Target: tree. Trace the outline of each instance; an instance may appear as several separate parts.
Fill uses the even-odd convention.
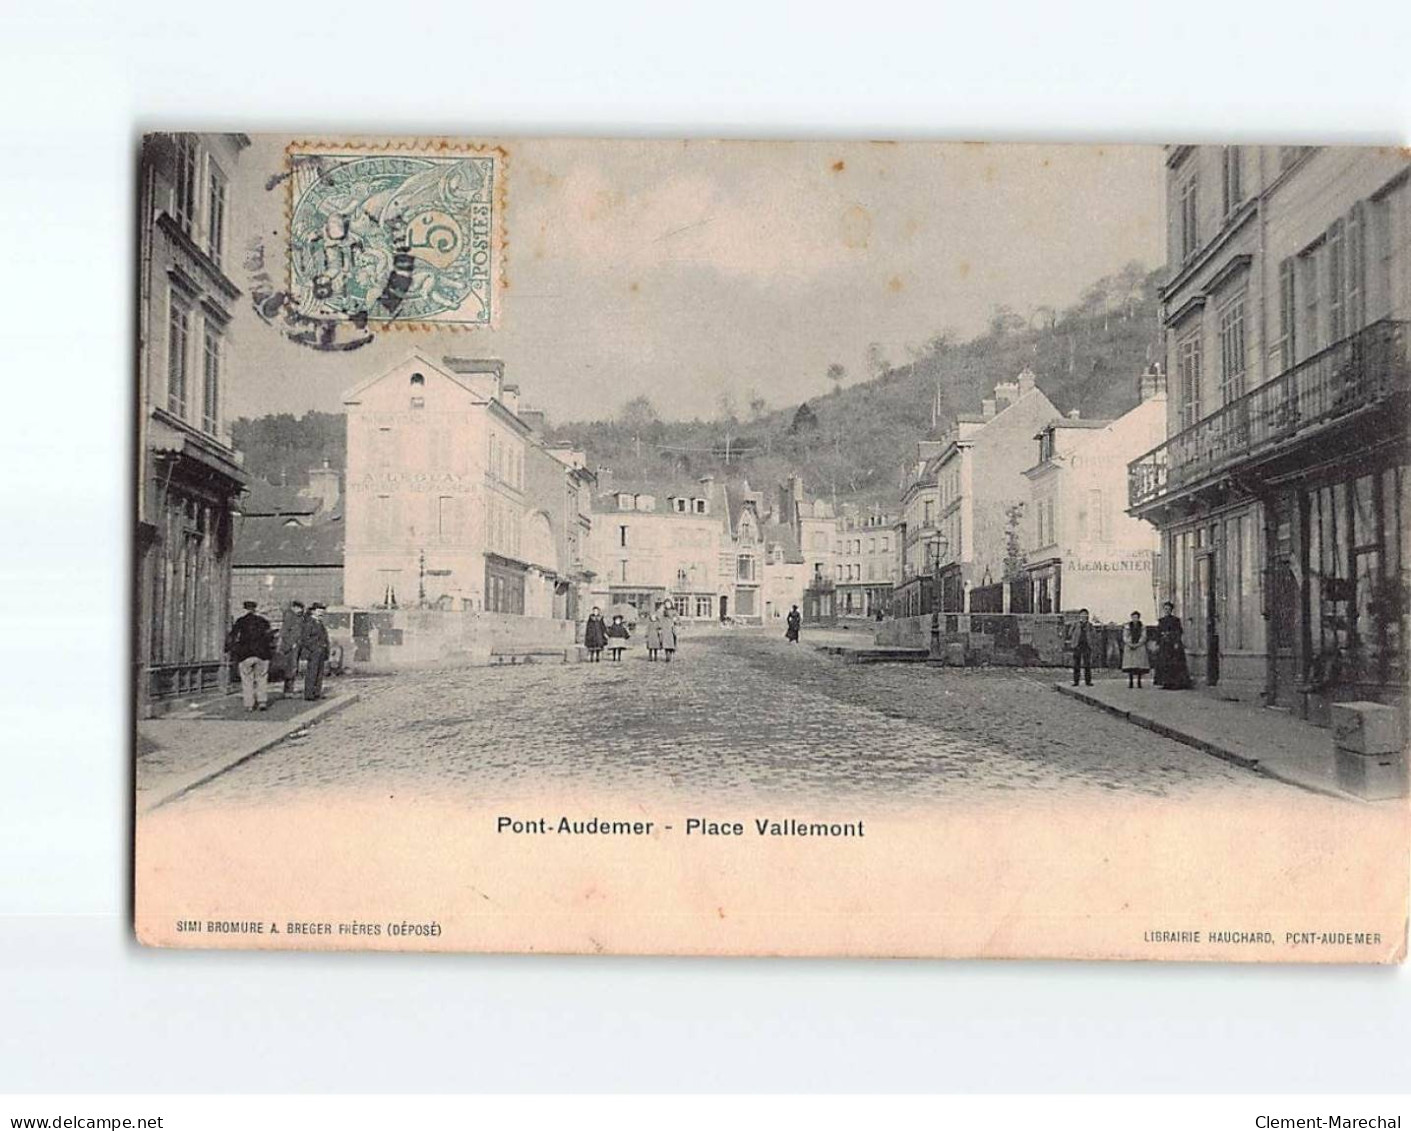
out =
[[[1021,531],[1025,506],[1021,502],[1008,507],[1005,512],[1006,518],[1004,572],[1004,580],[1011,581],[1019,579],[1024,575],[1027,559],[1022,547]]]
[[[806,400],[798,406],[787,432],[791,434],[799,434],[805,432],[818,430],[819,424],[817,415]]]
[[[866,358],[869,372],[874,379],[880,378],[892,368],[891,363],[886,356],[882,346],[876,342],[872,342],[867,348]]]
[[[727,391],[719,394],[716,402],[719,419],[724,422],[733,424],[738,422],[736,405],[732,395]]]
[[[751,420],[757,421],[764,415],[768,407],[768,401],[751,388],[749,392],[748,408]]]
[[[637,435],[649,429],[660,422],[660,418],[650,398],[645,395],[639,395],[626,402],[619,412],[617,422],[633,434]]]
[[[1011,307],[1005,304],[999,304],[994,307],[989,322],[989,332],[992,337],[1001,337],[1011,332],[1024,329],[1027,325],[1027,321]]]
[[[826,372],[828,378],[833,384],[835,392],[840,390],[845,380],[847,375],[845,367],[841,363],[834,362],[829,365]]]

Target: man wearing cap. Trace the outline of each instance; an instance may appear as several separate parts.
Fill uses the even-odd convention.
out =
[[[268,706],[267,678],[272,650],[271,627],[268,621],[256,612],[257,602],[247,599],[243,604],[244,614],[236,620],[226,645],[231,657],[236,662],[240,674],[243,704],[248,711],[266,710]]]
[[[300,645],[300,655],[307,660],[304,683],[304,699],[311,701],[322,698],[323,673],[330,652],[330,639],[323,618],[325,606],[315,601],[309,608],[308,618],[305,622]]]
[[[283,657],[284,691],[285,696],[292,695],[297,674],[300,647],[305,621],[305,609],[302,602],[294,599],[284,612],[279,638],[279,649]]]

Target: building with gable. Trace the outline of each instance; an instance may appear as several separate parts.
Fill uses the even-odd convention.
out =
[[[232,344],[231,321],[242,292],[231,278],[229,260],[239,243],[232,233],[229,185],[248,139],[244,134],[170,133],[145,136],[139,162],[137,424],[136,609],[133,657],[138,717],[153,715],[175,699],[223,690],[226,681],[224,648],[228,627],[234,511],[248,476],[228,430],[225,384]]]
[[[344,598],[347,605],[366,608],[416,606],[566,619],[586,580],[586,558],[575,559],[590,520],[582,498],[594,479],[577,453],[546,448],[534,426],[535,416],[520,416],[519,388],[505,381],[502,361],[447,356],[438,364],[415,349],[399,364],[349,390],[344,397],[347,420],[347,482]]]
[[[1011,509],[1029,499],[1029,484],[1024,473],[1030,463],[1033,434],[1061,415],[1037,385],[1034,373],[1026,368],[1014,380],[997,382],[992,397],[983,399],[980,414],[959,414],[941,439],[922,441],[902,497],[900,578],[894,604],[899,615],[923,615],[933,611],[958,612],[1003,611],[1008,603],[1004,585]]]
[[[1156,581],[1160,541],[1152,527],[1126,514],[1127,463],[1164,438],[1166,407],[1164,374],[1154,365],[1138,378],[1140,404],[1116,420],[1082,420],[1075,412],[1047,423],[1035,436],[1038,460],[1025,472],[1031,487],[1023,518],[1024,585],[1011,596],[1011,611],[1050,613],[1087,608],[1095,621],[1123,623],[1135,609],[1151,624],[1159,615]]]

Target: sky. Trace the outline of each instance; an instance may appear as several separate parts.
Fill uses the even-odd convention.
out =
[[[664,418],[712,417],[723,394],[743,409],[756,395],[781,408],[829,391],[828,365],[842,364],[849,383],[867,379],[867,348],[875,342],[893,363],[942,330],[966,337],[983,331],[997,303],[1027,314],[1040,305],[1064,307],[1092,282],[1134,260],[1150,268],[1164,261],[1163,155],[1160,147],[927,143],[496,139],[507,151],[507,243],[500,325],[494,330],[384,333],[355,352],[323,353],[292,342],[242,305],[229,360],[231,416],[340,409],[343,391],[398,362],[413,345],[430,353],[502,358],[526,405],[546,410],[554,422],[612,417],[633,396],[648,395]],[[269,184],[285,168],[287,137],[255,134],[233,181],[234,238],[246,247],[261,243],[273,274],[282,279],[288,183]],[[236,282],[249,291],[248,269],[233,255]]]

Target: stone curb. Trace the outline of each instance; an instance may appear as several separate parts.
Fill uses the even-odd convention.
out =
[[[1109,704],[1077,687],[1055,682],[1052,687],[1059,693],[1078,700],[1145,729],[1281,783],[1322,795],[1343,800],[1353,800],[1365,803],[1363,798],[1279,770],[1258,759],[1249,758],[1232,750],[1165,724],[1148,716]]]
[[[335,714],[359,700],[358,692],[337,695],[323,704],[288,721],[278,735],[269,735],[231,753],[218,763],[207,765],[165,787],[158,796],[140,801],[139,815],[146,814],[209,782],[239,765],[283,742],[297,732]]]

